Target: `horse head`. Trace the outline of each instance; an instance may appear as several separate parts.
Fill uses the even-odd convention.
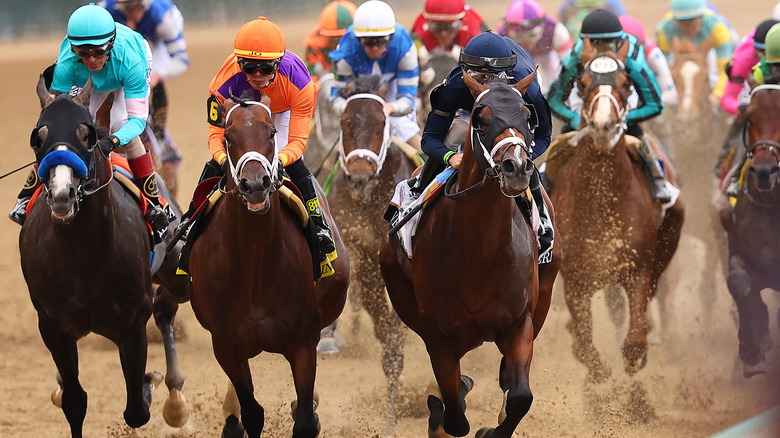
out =
[[[96,174],[95,146],[97,145],[97,133],[88,107],[93,84],[90,78],[77,96],[72,98],[66,92],[55,97],[47,92],[42,75],[36,89],[41,104],[42,110],[37,123],[31,134],[30,143],[35,153],[39,177],[44,184],[45,198],[51,210],[52,218],[63,223],[68,223],[75,217],[85,190],[99,183],[98,178],[108,179],[108,173]],[[101,158],[106,162],[106,154],[100,154]],[[98,167],[108,169],[107,165]]]
[[[748,189],[755,187],[759,193],[773,190],[776,186],[780,177],[780,126],[777,122],[777,117],[780,113],[780,85],[768,84],[755,87],[751,92],[750,102],[746,110],[746,120],[744,140],[747,153],[751,160],[747,175]],[[749,182],[755,180],[754,184]]]
[[[421,125],[425,123],[425,118],[431,110],[430,96],[433,89],[444,82],[449,74],[457,64],[460,51],[459,47],[455,46],[452,51],[442,52],[437,51],[420,60],[419,75],[419,85],[418,89],[421,102],[421,109],[417,115],[422,118]]]
[[[503,193],[512,197],[520,195],[528,187],[533,169],[533,163],[530,157],[533,134],[537,118],[533,105],[526,104],[522,96],[533,82],[536,72],[536,70],[515,84],[509,85],[499,82],[482,84],[464,72],[464,81],[474,97],[475,102],[471,115],[470,133],[465,147],[470,148],[479,172],[491,177],[498,177]],[[467,169],[462,165],[462,171]]]
[[[591,45],[589,37],[585,37],[581,57],[583,72],[578,83],[578,88],[583,101],[582,120],[595,143],[597,150],[610,151],[622,136],[626,128],[626,119],[630,109],[627,100],[631,92],[631,82],[625,67],[625,61],[629,47],[627,43],[622,45],[616,54],[607,52],[601,53],[596,53],[596,49]]]
[[[226,186],[227,193],[236,193],[246,205],[248,211],[264,214],[270,209],[269,195],[280,186],[279,169],[276,147],[276,130],[271,118],[270,99],[264,95],[259,102],[237,98],[227,99],[223,105],[225,112],[225,129],[224,133],[229,170],[229,179]]]
[[[697,46],[690,40],[674,37],[672,41],[672,49],[674,64],[670,66],[670,71],[679,95],[679,102],[677,110],[677,115],[680,120],[687,121],[698,118],[709,106],[708,96],[710,91],[707,57],[711,47],[709,40]]]
[[[353,193],[353,198],[369,196],[385,163],[392,138],[389,117],[384,108],[388,85],[380,75],[369,75],[349,80],[340,94],[347,99],[345,110],[341,117],[341,139],[339,147],[340,167],[345,173],[347,182]]]

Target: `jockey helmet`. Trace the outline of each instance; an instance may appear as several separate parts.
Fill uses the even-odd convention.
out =
[[[525,27],[532,27],[531,23],[544,18],[544,11],[537,1],[533,0],[516,0],[506,9],[505,20],[506,24],[510,24],[519,25]]]
[[[687,20],[703,16],[707,9],[706,0],[671,0],[670,8],[675,20]]]
[[[144,10],[148,10],[153,0],[115,0],[119,8],[129,8],[137,6],[141,6]]]
[[[464,0],[426,0],[422,15],[427,21],[446,22],[454,22],[462,19],[466,13],[466,9]]]
[[[75,10],[70,17],[67,26],[67,36],[69,41],[72,46],[90,45],[101,46],[113,40],[116,34],[116,26],[113,18],[109,12],[104,8],[92,3],[82,6]]]
[[[354,13],[353,29],[356,37],[385,37],[395,34],[396,20],[394,10],[386,3],[379,0],[369,0],[358,7]]]
[[[512,52],[511,47],[507,41],[502,37],[492,32],[483,32],[473,37],[466,45],[459,55],[459,64],[464,68],[475,71],[496,73],[510,71],[515,67],[517,60],[516,54]]]
[[[604,6],[606,2],[606,0],[575,0],[575,5],[579,7],[597,7]]]
[[[767,32],[765,40],[765,56],[767,63],[773,64],[780,63],[780,25],[776,24]]]
[[[765,50],[766,46],[765,44],[768,31],[776,24],[780,22],[780,21],[773,19],[769,19],[761,22],[756,28],[754,35],[754,40],[753,45],[755,49],[761,50]]]
[[[319,17],[320,35],[327,37],[336,37],[344,35],[348,27],[353,23],[353,19],[356,9],[356,5],[350,1],[346,0],[337,0],[330,3],[324,7]]]
[[[598,39],[618,39],[623,37],[624,33],[622,25],[618,17],[611,11],[604,9],[596,9],[588,14],[583,20],[580,33],[581,37],[588,36],[591,40]]]
[[[260,60],[272,60],[282,58],[285,52],[285,38],[280,28],[264,16],[260,16],[242,26],[236,35],[234,43],[234,54],[241,58]]]
[[[623,15],[619,17],[619,18],[623,31],[636,37],[640,42],[644,42],[647,38],[645,28],[641,21],[634,17],[629,15]]]

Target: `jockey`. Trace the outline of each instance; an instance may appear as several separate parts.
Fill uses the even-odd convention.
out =
[[[672,49],[671,44],[674,37],[682,39],[687,39],[696,44],[706,41],[710,41],[717,59],[717,73],[718,81],[714,86],[710,96],[710,101],[715,107],[719,105],[727,80],[725,69],[732,52],[732,35],[725,23],[719,19],[717,14],[707,7],[705,0],[671,0],[671,10],[659,24],[656,33],[658,46],[671,64]]]
[[[573,41],[579,40],[579,35],[582,22],[587,15],[594,10],[600,8],[608,9],[618,16],[629,14],[620,0],[563,0],[560,6],[558,16],[569,32]]]
[[[633,35],[625,33],[618,17],[613,13],[605,9],[597,9],[589,14],[583,21],[581,31],[581,38],[587,36],[598,52],[611,52],[616,53],[623,44],[630,44],[625,66],[641,105],[632,107],[626,119],[627,128],[626,133],[640,139],[640,154],[644,161],[645,170],[652,178],[651,194],[662,203],[669,203],[672,195],[666,186],[663,171],[647,142],[639,123],[661,114],[664,106],[655,76],[648,66],[641,45]],[[567,107],[565,102],[581,73],[582,69],[580,54],[583,48],[583,40],[579,39],[569,55],[563,62],[560,74],[551,87],[548,97],[552,113],[565,122],[570,130],[580,128],[581,114]],[[629,104],[633,101],[630,95]]]
[[[330,71],[330,63],[328,54],[337,47],[341,38],[346,32],[347,28],[353,23],[353,18],[356,8],[355,4],[347,0],[335,0],[324,7],[319,17],[319,24],[309,32],[302,43],[306,51],[304,60],[313,79],[315,79]]]
[[[422,139],[422,149],[429,157],[421,174],[416,190],[418,195],[447,165],[459,169],[463,154],[461,150],[470,114],[475,100],[463,79],[464,71],[482,83],[497,81],[513,84],[535,71],[535,65],[529,53],[510,39],[491,32],[484,32],[472,38],[460,54],[459,66],[452,70],[444,83],[433,90],[431,97],[432,110],[428,115]],[[535,78],[523,97],[525,101],[534,105],[538,125],[533,140],[528,142],[532,149],[532,159],[540,155],[549,147],[552,128],[549,107]],[[534,170],[530,187],[542,221],[540,236],[540,260],[549,259],[548,254],[552,247],[553,232],[548,213],[544,205],[538,171]],[[457,141],[452,141],[453,136],[459,137]],[[458,150],[451,150],[450,145]]]
[[[355,13],[353,25],[349,28],[341,40],[338,48],[328,54],[332,61],[336,81],[331,91],[333,109],[336,114],[342,114],[346,106],[346,100],[339,95],[349,78],[380,73],[388,82],[389,90],[386,96],[385,111],[390,117],[390,122],[394,129],[394,135],[420,151],[420,137],[415,108],[419,75],[417,49],[406,29],[396,22],[394,11],[387,3],[377,0],[369,0],[358,7]]]
[[[752,86],[764,84],[780,84],[780,23],[773,25],[766,34],[764,55],[752,69],[748,78],[748,81]],[[738,196],[740,172],[747,159],[747,153],[743,153],[740,162],[736,168],[737,170],[733,175],[729,186],[727,187],[726,192],[729,196],[735,197]]]
[[[114,95],[111,117],[110,135],[100,140],[99,145],[104,151],[122,146],[125,150],[134,181],[149,201],[145,218],[160,238],[166,234],[168,222],[176,217],[165,201],[160,198],[151,156],[138,137],[145,130],[149,107],[149,66],[152,60],[152,53],[148,44],[141,35],[121,24],[115,23],[110,13],[105,9],[92,3],[76,9],[70,17],[67,26],[67,35],[62,42],[53,74],[51,89],[55,94],[70,93],[73,86],[83,87],[91,77],[94,89],[91,95],[89,109],[93,117],[110,93]],[[20,224],[26,219],[26,206],[40,183],[33,170],[10,215],[11,219]]]
[[[300,191],[317,234],[321,253],[328,254],[335,250],[332,236],[325,218],[322,214],[313,176],[301,158],[306,147],[316,96],[316,87],[303,61],[295,54],[287,50],[284,36],[280,28],[265,17],[261,16],[243,25],[236,34],[233,53],[227,57],[209,85],[208,114],[209,127],[208,146],[213,158],[205,166],[200,181],[225,174],[228,163],[222,118],[218,110],[226,99],[233,97],[242,97],[260,101],[262,95],[267,95],[271,101],[270,107],[276,132],[278,159]],[[185,217],[189,217],[195,211],[192,203]]]
[[[625,32],[634,36],[642,46],[648,66],[655,76],[658,85],[661,92],[661,96],[665,106],[676,106],[678,103],[678,93],[675,85],[666,59],[663,54],[653,41],[647,38],[644,26],[637,18],[629,15],[624,15],[619,17],[620,22]]]
[[[417,16],[412,27],[411,35],[418,49],[418,55],[421,64],[433,53],[440,52],[451,53],[455,50],[461,50],[472,37],[488,29],[481,16],[461,0],[426,0],[423,12]],[[455,58],[459,53],[453,53]]]
[[[560,62],[568,53],[573,45],[568,31],[564,25],[545,12],[536,0],[516,0],[508,7],[504,18],[496,28],[496,33],[502,36],[508,36],[531,54],[534,62],[540,66],[542,79],[541,84],[542,92],[546,94],[552,81],[556,76]]]
[[[726,159],[732,155],[733,147],[733,140],[738,139],[741,131],[744,107],[748,102],[750,88],[746,81],[753,66],[755,66],[764,55],[766,35],[770,28],[780,21],[772,19],[768,19],[763,21],[746,35],[735,50],[726,69],[729,78],[720,106],[722,110],[734,116],[721,153],[715,165],[714,172],[716,176],[720,176]],[[725,167],[730,167],[728,162]]]

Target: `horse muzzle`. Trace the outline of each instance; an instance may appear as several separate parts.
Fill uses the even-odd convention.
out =
[[[773,190],[777,183],[778,179],[780,176],[780,167],[776,166],[754,166],[749,169],[750,172],[754,174],[756,182],[756,187],[759,192],[767,192]]]
[[[529,159],[517,159],[513,157],[501,161],[500,165],[501,185],[504,192],[511,196],[516,196],[522,194],[528,187],[530,183],[530,179],[534,169],[533,161]]]
[[[270,200],[269,196],[274,186],[272,179],[266,174],[261,177],[253,178],[242,177],[239,181],[238,186],[238,193],[250,212],[262,214],[266,213],[270,208]]]
[[[64,223],[68,223],[72,221],[78,211],[78,195],[76,186],[71,186],[47,190],[46,199],[51,211],[51,215],[54,220]]]

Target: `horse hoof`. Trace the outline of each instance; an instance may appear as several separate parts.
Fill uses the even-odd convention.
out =
[[[58,386],[56,389],[52,391],[51,396],[51,400],[54,405],[59,408],[62,408],[62,389]]]
[[[291,415],[293,420],[297,419],[296,418],[295,415],[296,409],[297,411],[298,402],[299,401],[295,400],[291,402]],[[318,406],[318,402],[319,396],[315,393],[316,397],[314,398],[316,398],[313,402],[313,410],[315,413]]]
[[[144,382],[149,385],[150,392],[153,392],[164,380],[164,374],[159,371],[153,371],[145,374],[144,378]]]
[[[763,360],[758,363],[754,365],[743,364],[743,375],[746,379],[760,374],[767,374],[766,366],[764,360]]]
[[[495,429],[486,427],[483,427],[476,432],[475,437],[476,438],[492,438]]]
[[[611,375],[612,371],[611,367],[608,362],[603,362],[602,367],[594,370],[594,369],[589,370],[588,376],[590,381],[597,384],[602,383],[608,379]]]
[[[325,337],[321,338],[318,344],[316,349],[318,353],[323,354],[336,354],[340,352],[340,349],[337,340],[334,335],[334,337]]]
[[[182,393],[177,389],[174,388],[169,391],[169,395],[163,407],[163,418],[168,425],[175,428],[180,428],[186,424],[188,419],[188,409],[186,400]]]
[[[462,375],[461,378],[461,393],[462,397],[466,397],[464,396],[473,389],[474,385],[474,381],[470,376],[466,375]]]
[[[223,438],[244,438],[245,434],[245,431],[243,426],[236,416],[230,414],[226,419],[223,428],[221,436]]]

